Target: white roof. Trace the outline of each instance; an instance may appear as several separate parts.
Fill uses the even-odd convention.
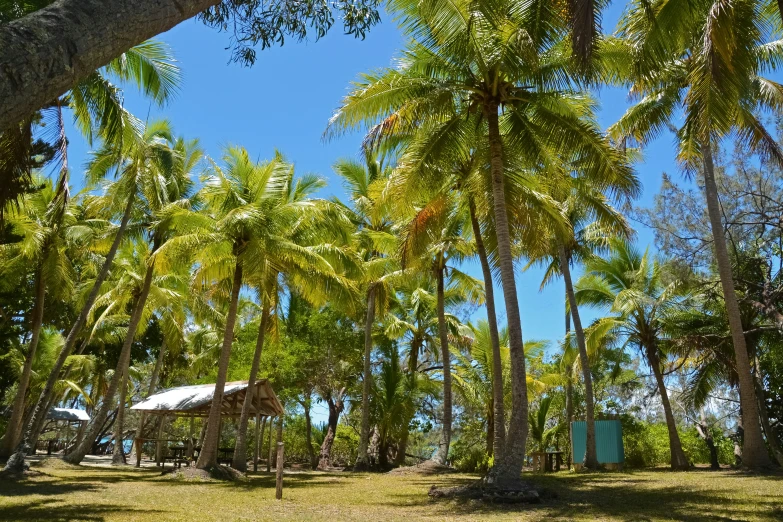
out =
[[[86,411],[79,409],[53,407],[49,412],[46,419],[53,420],[82,421],[90,421],[90,418]]]
[[[134,410],[176,413],[176,412],[197,414],[202,413],[207,413],[214,396],[215,384],[203,384],[172,388],[150,396],[143,401],[130,408]],[[252,412],[267,415],[277,415],[282,413],[282,407],[267,380],[256,380]],[[244,396],[248,386],[247,381],[238,381],[225,383],[222,415],[235,415],[241,412]]]

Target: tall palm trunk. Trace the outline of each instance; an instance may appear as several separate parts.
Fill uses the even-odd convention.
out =
[[[311,468],[314,470],[318,468],[318,459],[315,453],[312,442],[312,430],[311,407],[311,394],[309,391],[305,393],[304,399],[302,402],[305,420],[305,441]]]
[[[0,444],[0,457],[9,457],[18,443],[22,433],[25,401],[32,372],[32,368],[42,328],[45,296],[45,285],[43,279],[43,270],[40,265],[35,272],[35,302],[32,316],[31,333],[31,338],[17,388],[17,393],[12,406],[11,416],[8,422],[6,432]]]
[[[417,384],[418,361],[418,357],[423,341],[418,335],[415,335],[411,342],[408,366],[408,378],[410,382],[411,389],[415,388]],[[397,446],[397,452],[393,463],[398,466],[404,465],[405,461],[409,436],[409,432],[407,427],[412,419],[412,417],[405,418],[405,430],[403,431]]]
[[[683,471],[689,469],[689,463],[683,451],[669,399],[663,376],[658,350],[656,346],[649,346],[646,350],[649,365],[651,366],[656,381],[664,411],[670,443],[671,463],[672,470],[678,470]]]
[[[573,445],[572,436],[572,424],[574,416],[573,394],[572,369],[572,364],[567,364],[564,369],[566,380],[566,418],[569,436],[569,445],[567,449],[567,463],[570,465],[573,461],[573,455],[571,455],[571,449]],[[566,310],[565,319],[565,338],[568,339],[570,332],[570,312]]]
[[[495,459],[495,465],[488,476],[488,482],[496,484],[514,483],[519,481],[524,458],[528,426],[528,409],[525,358],[520,315],[515,281],[511,240],[505,201],[504,172],[502,141],[499,128],[498,103],[495,99],[486,101],[484,109],[488,124],[488,137],[490,152],[490,165],[494,213],[497,239],[498,257],[508,325],[511,375],[512,410],[502,459]]]
[[[450,356],[447,326],[445,316],[445,267],[443,266],[442,255],[437,260],[438,265],[436,269],[437,289],[437,303],[438,329],[441,352],[443,371],[443,418],[441,436],[438,451],[434,459],[438,464],[447,465],[452,431],[452,378],[450,368]]]
[[[126,395],[128,384],[128,377],[127,370],[130,364],[130,356],[124,364],[126,369],[122,374],[118,389],[118,397],[117,414],[115,422],[114,437],[114,443],[112,451],[112,464],[116,465],[125,464],[126,462],[124,448],[124,432],[125,410]]]
[[[72,464],[79,464],[91,448],[109,412],[115,406],[115,395],[119,388],[121,405],[118,409],[115,424],[115,444],[113,454],[113,463],[124,463],[124,458],[120,452],[124,452],[124,448],[119,448],[124,426],[124,408],[125,392],[127,388],[127,377],[130,361],[131,350],[138,326],[141,320],[151,285],[154,273],[154,266],[151,262],[146,268],[145,277],[128,325],[128,330],[123,344],[118,363],[98,413],[93,417],[92,426],[88,429],[85,437],[77,448],[63,459]]]
[[[203,444],[196,467],[200,469],[207,469],[217,466],[217,453],[220,435],[221,417],[221,409],[232,346],[240,290],[242,285],[242,266],[241,261],[237,259],[233,277],[231,299],[226,317],[224,335],[219,362],[214,394],[208,417],[208,425]]]
[[[331,395],[326,397],[329,412],[327,424],[327,432],[321,447],[318,466],[319,469],[326,470],[331,467],[331,454],[332,448],[336,434],[340,414],[342,413],[344,406],[343,396],[345,392],[345,387],[338,392],[336,398]]]
[[[259,368],[270,312],[268,300],[265,299],[262,305],[262,312],[254,355],[248,380],[248,386],[241,413],[237,434],[234,457],[232,467],[244,473],[247,469],[247,429],[250,415],[250,411],[254,397],[255,385]]]
[[[770,468],[772,464],[763,439],[759,419],[759,414],[755,389],[741,318],[741,313],[735,291],[732,270],[722,222],[718,190],[715,178],[711,146],[709,138],[702,143],[703,169],[705,185],[705,196],[714,244],[715,257],[721,281],[729,324],[733,342],[739,386],[740,400],[743,416],[744,436],[742,456],[743,467],[756,470]]]
[[[599,465],[597,458],[594,410],[594,401],[592,379],[585,338],[578,309],[570,271],[570,258],[563,245],[559,243],[558,251],[561,268],[564,280],[572,319],[579,352],[583,378],[585,387],[586,421],[586,451],[584,456],[579,456],[583,461],[583,466],[588,469],[597,469]]]
[[[375,289],[371,284],[367,294],[367,309],[365,327],[365,342],[363,376],[361,427],[357,459],[354,468],[356,470],[363,470],[367,468],[369,464],[368,451],[370,431],[369,402],[372,375],[371,374],[372,329],[375,318]]]
[[[492,453],[497,459],[502,457],[505,443],[505,417],[503,372],[494,296],[494,292],[492,274],[482,236],[480,225],[476,215],[475,201],[469,196],[469,205],[470,217],[478,254],[482,270],[485,287],[485,300],[492,352],[492,380],[493,402],[493,449]]]
[[[64,344],[51,370],[47,380],[34,409],[22,440],[17,447],[15,454],[8,461],[5,469],[12,470],[19,472],[23,470],[25,456],[29,448],[29,444],[37,439],[44,425],[55,386],[66,360],[71,353],[78,337],[103,283],[108,275],[117,251],[122,240],[132,213],[135,194],[131,194],[128,199],[121,221],[113,242],[106,256],[88,297],[81,309],[80,313],[68,334]]]
[[[158,380],[166,353],[166,342],[164,337],[159,352],[150,380],[146,397],[150,396],[156,388]],[[140,467],[141,463],[143,437],[146,421],[146,417],[145,412],[142,411],[140,415],[138,429],[136,435],[136,467]]]

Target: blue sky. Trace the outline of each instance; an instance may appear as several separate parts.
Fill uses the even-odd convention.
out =
[[[255,65],[249,68],[230,62],[229,36],[191,20],[158,37],[172,47],[184,73],[184,82],[177,98],[163,109],[152,106],[128,87],[126,97],[127,108],[142,119],[169,118],[177,133],[189,138],[198,137],[209,155],[218,159],[222,145],[237,144],[246,147],[255,158],[269,158],[277,148],[294,162],[299,173],[316,173],[328,179],[330,185],[321,195],[343,195],[342,187],[330,167],[338,157],[358,156],[361,135],[355,134],[324,143],[321,138],[328,120],[358,73],[390,65],[404,40],[395,26],[387,17],[361,41],[342,34],[339,26],[318,42],[289,42],[283,47],[259,51]],[[563,335],[564,292],[562,283],[554,283],[539,293],[541,271],[535,269],[516,276],[525,338],[556,340]],[[659,187],[662,172],[676,173],[672,135],[665,135],[645,150],[645,161],[636,167],[645,192],[635,204],[648,207]],[[597,93],[601,102],[600,122],[603,128],[614,122],[628,107],[625,92],[617,89],[604,89]],[[87,159],[87,146],[81,139],[72,139],[70,157],[74,182],[79,185],[83,166]],[[604,15],[604,31],[612,31],[625,3],[614,3]],[[641,248],[653,242],[650,230],[638,229],[638,242]],[[478,266],[470,265],[465,268],[479,278]],[[594,315],[586,311],[583,321],[588,322]],[[485,316],[481,309],[475,317]]]

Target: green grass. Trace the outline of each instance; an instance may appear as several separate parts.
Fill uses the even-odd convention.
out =
[[[617,521],[637,520],[756,521],[783,520],[783,475],[755,476],[730,471],[674,473],[662,470],[614,473],[537,475],[527,476],[540,488],[557,492],[557,498],[548,498],[542,504],[531,506],[485,505],[474,501],[432,500],[426,495],[430,485],[461,485],[476,478],[469,475],[430,476],[332,473],[299,473],[286,475],[283,501],[274,501],[274,476],[265,474],[250,477],[247,482],[229,483],[181,480],[161,475],[153,469],[112,468],[51,466],[40,469],[41,474],[24,480],[0,482],[0,520],[120,520],[124,521],[213,520],[367,520],[372,522],[390,520],[564,520]]]

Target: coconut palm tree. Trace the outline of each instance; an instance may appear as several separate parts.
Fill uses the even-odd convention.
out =
[[[594,123],[581,117],[585,103],[577,111],[569,77],[569,58],[562,45],[563,21],[554,16],[551,24],[539,24],[531,9],[540,4],[521,4],[504,0],[488,3],[467,2],[426,4],[404,0],[390,4],[412,40],[404,52],[399,67],[365,75],[354,87],[330,122],[330,133],[367,125],[372,136],[406,133],[428,121],[433,121],[432,143],[463,142],[460,138],[468,128],[478,126],[482,129],[482,142],[479,146],[488,153],[491,178],[492,207],[497,240],[497,257],[509,325],[514,398],[504,458],[498,460],[490,475],[490,482],[518,481],[522,464],[527,430],[527,411],[524,349],[515,280],[508,211],[506,206],[505,179],[509,164],[505,160],[504,149],[514,149],[529,166],[548,166],[557,161],[555,152],[569,151],[581,158],[586,174],[598,176],[608,174],[614,167],[625,168],[619,156],[601,135]]]
[[[760,152],[779,164],[783,162],[783,152],[761,120],[760,113],[767,110],[777,112],[783,108],[783,86],[761,75],[775,71],[783,57],[776,32],[779,22],[752,0],[729,2],[718,0],[695,4],[679,1],[633,2],[620,21],[615,61],[628,67],[624,72],[633,93],[639,100],[609,131],[618,140],[632,139],[643,144],[670,126],[676,129],[677,157],[687,172],[702,172],[715,256],[731,329],[738,375],[744,428],[743,465],[752,469],[769,468],[770,462],[762,434],[751,366],[741,324],[741,316],[721,217],[720,198],[715,178],[713,152],[725,137],[734,136],[745,148]]]
[[[390,175],[391,169],[369,153],[365,153],[364,164],[353,160],[339,160],[332,168],[342,178],[353,207],[347,210],[356,230],[352,244],[361,265],[360,287],[364,290],[366,304],[365,331],[365,341],[360,439],[355,469],[365,469],[369,464],[368,452],[370,429],[370,397],[372,389],[371,359],[373,346],[372,331],[376,316],[384,317],[392,294],[392,277],[397,271],[397,265],[394,257],[397,239],[393,232],[393,225],[388,202],[381,197],[381,188]]]
[[[51,300],[70,296],[73,288],[72,263],[67,251],[70,237],[78,233],[77,220],[69,203],[61,200],[62,196],[49,179],[34,182],[42,188],[25,196],[20,208],[12,214],[7,224],[14,235],[19,236],[20,241],[0,246],[0,275],[5,279],[10,279],[12,274],[25,273],[33,266],[34,300],[30,326],[30,338],[19,378],[6,433],[0,443],[0,456],[8,457],[16,446],[21,435],[23,414],[38,343],[42,332],[47,289]]]
[[[613,315],[599,319],[591,328],[591,336],[595,336],[594,342],[609,334],[624,339],[628,345],[635,346],[641,351],[653,373],[661,400],[669,435],[672,470],[688,470],[690,465],[683,451],[665,383],[663,363],[667,355],[664,349],[665,335],[663,329],[666,316],[682,308],[688,296],[687,291],[678,282],[666,283],[663,278],[663,266],[659,261],[651,259],[649,252],[641,254],[623,239],[611,239],[610,258],[595,257],[588,259],[585,265],[585,273],[576,284],[575,298],[578,303],[599,307],[611,311]]]

